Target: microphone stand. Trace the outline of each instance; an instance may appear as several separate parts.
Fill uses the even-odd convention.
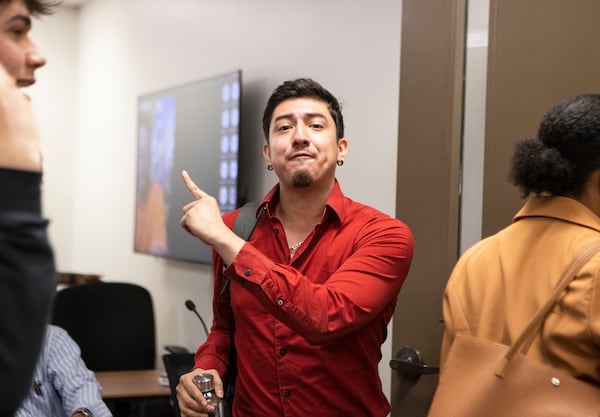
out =
[[[193,301],[188,299],[185,303],[186,308],[191,311],[195,313],[195,314],[198,318],[200,320],[205,332],[205,333],[208,338],[208,333],[209,333],[206,325],[204,321],[198,312],[195,305]]]

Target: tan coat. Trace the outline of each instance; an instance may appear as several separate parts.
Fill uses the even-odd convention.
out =
[[[600,240],[600,218],[580,202],[566,197],[532,197],[515,217],[512,224],[495,235],[481,241],[468,250],[457,263],[447,285],[444,297],[444,316],[446,328],[442,345],[441,366],[443,373],[444,361],[456,333],[465,333],[510,345],[537,310],[548,298],[565,268],[582,246],[591,241]],[[536,339],[529,352],[529,356],[567,371],[577,377],[600,385],[600,255],[596,255],[581,271],[545,322],[541,336]],[[459,328],[459,315],[463,315],[469,328]]]

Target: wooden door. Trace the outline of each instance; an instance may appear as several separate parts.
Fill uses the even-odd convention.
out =
[[[397,195],[397,216],[411,228],[415,238],[415,253],[410,273],[399,297],[393,327],[393,351],[395,356],[405,356],[406,349],[412,349],[429,368],[421,368],[432,372],[438,363],[442,329],[441,297],[447,276],[457,257],[458,247],[458,201],[459,169],[462,114],[465,0],[404,0],[402,22]],[[394,369],[392,373],[392,416],[426,416],[438,376],[433,373],[420,376]],[[416,365],[410,355],[402,359]]]
[[[492,234],[508,224],[523,202],[518,191],[507,179],[514,143],[521,139],[535,136],[542,116],[551,106],[565,97],[587,92],[600,92],[600,49],[597,44],[600,37],[600,1],[596,0],[490,0],[490,14],[487,95],[483,206],[483,237]]]

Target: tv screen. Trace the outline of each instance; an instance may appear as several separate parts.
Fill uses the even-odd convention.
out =
[[[152,93],[141,95],[138,100],[137,160],[136,185],[134,251],[174,259],[211,264],[211,248],[185,232],[179,223],[183,213],[182,207],[194,199],[181,180],[181,171],[186,169],[198,186],[217,199],[222,213],[238,208],[238,184],[241,84],[241,70],[236,70],[225,74]]]

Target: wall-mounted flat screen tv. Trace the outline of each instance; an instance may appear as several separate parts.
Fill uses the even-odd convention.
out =
[[[211,264],[211,248],[185,232],[179,223],[183,213],[181,208],[193,199],[181,179],[181,171],[185,169],[202,189],[216,198],[223,213],[238,208],[238,182],[241,94],[241,71],[237,70],[210,78],[143,95],[138,98],[137,160],[135,214],[134,251],[179,260]]]

